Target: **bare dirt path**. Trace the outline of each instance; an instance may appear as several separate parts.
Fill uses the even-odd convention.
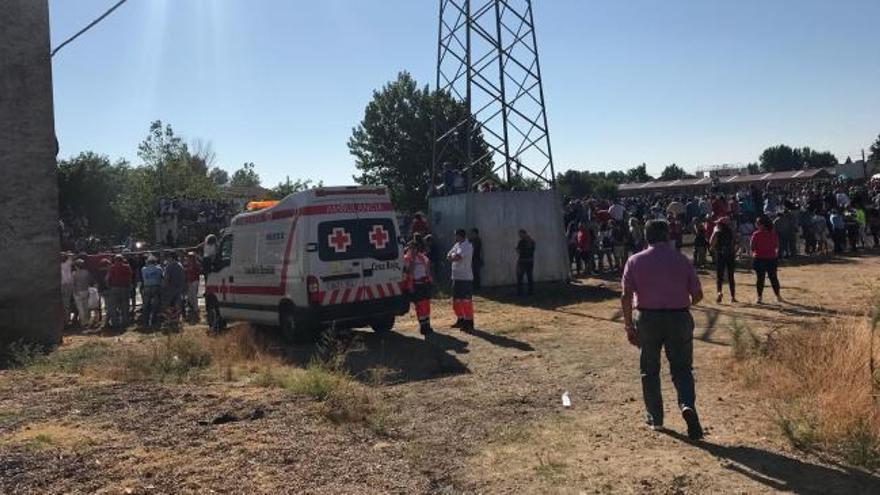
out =
[[[697,323],[696,364],[698,403],[708,434],[705,442],[693,445],[680,436],[685,427],[667,402],[668,435],[644,429],[636,350],[627,344],[621,330],[617,283],[614,278],[581,280],[571,287],[547,286],[537,298],[522,302],[497,291],[477,301],[478,332],[469,335],[442,327],[452,319],[443,301],[435,301],[435,322],[442,335],[433,348],[422,343],[409,316],[385,341],[360,333],[347,356],[347,369],[366,382],[375,383],[376,367],[386,370],[375,388],[388,412],[383,432],[357,424],[334,425],[321,415],[319,402],[276,390],[217,380],[200,384],[121,383],[70,374],[0,371],[0,493],[304,493],[759,493],[785,491],[801,493],[880,493],[880,478],[796,451],[782,438],[765,408],[731,366],[730,328],[734,319],[762,332],[815,324],[859,311],[880,269],[880,258],[865,257],[782,268],[781,275],[788,304],[753,305],[753,275],[739,272],[740,304],[703,303],[694,312]],[[304,365],[311,351],[306,348],[282,349],[291,367]],[[563,410],[559,397],[566,389],[572,396],[574,407]],[[668,401],[675,396],[664,371],[664,394]],[[702,277],[708,295],[714,290],[709,272]],[[232,413],[233,421],[213,423],[225,413]],[[73,343],[103,337],[74,337]]]

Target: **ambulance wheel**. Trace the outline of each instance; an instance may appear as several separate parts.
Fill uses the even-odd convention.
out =
[[[395,317],[392,313],[392,315],[385,315],[377,318],[372,321],[371,327],[376,334],[383,335],[389,333],[393,328],[395,324]]]
[[[222,331],[226,328],[226,323],[220,314],[219,305],[215,298],[211,297],[206,300],[206,318],[209,330],[214,333],[218,333]]]
[[[296,317],[295,311],[292,305],[287,304],[281,307],[280,316],[280,326],[281,332],[284,338],[296,343],[307,343],[314,342],[317,338],[317,325],[309,324],[308,322]]]

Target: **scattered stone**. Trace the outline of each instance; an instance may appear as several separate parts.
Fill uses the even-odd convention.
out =
[[[224,412],[224,413],[214,418],[210,423],[214,425],[225,424],[227,423],[239,421],[240,418],[230,412]]]

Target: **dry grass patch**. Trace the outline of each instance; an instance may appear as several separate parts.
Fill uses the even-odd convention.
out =
[[[735,329],[733,351],[747,373],[748,381],[770,400],[774,420],[788,440],[798,448],[823,450],[839,456],[854,465],[875,469],[880,467],[880,374],[872,370],[872,362],[880,358],[874,343],[878,320],[876,308],[872,318],[846,318],[813,328],[803,328],[775,334],[768,340],[760,340],[749,330]]]
[[[319,344],[320,360],[316,360],[304,369],[288,365],[275,353],[270,352],[271,342],[247,326],[240,326],[218,336],[210,335],[198,328],[190,328],[178,334],[147,336],[139,340],[111,343],[104,341],[92,341],[59,349],[49,354],[22,352],[19,361],[25,369],[34,372],[64,372],[124,382],[196,383],[214,380],[237,381],[263,387],[281,388],[295,395],[309,397],[320,402],[323,415],[334,423],[363,423],[378,433],[385,432],[386,415],[376,394],[352,378],[343,366],[349,349],[328,335]],[[380,383],[389,370],[379,369],[372,374],[375,383]]]
[[[260,341],[253,330],[247,326],[240,326],[218,336],[207,335],[202,329],[192,328],[176,334],[148,336],[132,341],[89,341],[74,345],[62,347],[47,355],[38,349],[21,347],[14,356],[18,367],[34,372],[60,372],[123,381],[143,381],[174,382],[197,381],[219,378],[229,381],[240,379],[268,366],[282,366],[280,360],[266,351],[267,344]]]
[[[94,445],[100,444],[107,441],[109,437],[106,430],[98,431],[78,425],[70,425],[50,423],[35,423],[22,428],[10,434],[0,437],[0,443],[22,446],[35,450],[46,450],[51,449],[69,451],[76,451]]]
[[[304,369],[285,367],[266,367],[255,377],[254,384],[266,387],[280,388],[294,395],[310,397],[320,402],[323,415],[334,423],[363,423],[378,433],[385,433],[387,415],[376,395],[343,371],[331,368],[319,362],[314,362]]]

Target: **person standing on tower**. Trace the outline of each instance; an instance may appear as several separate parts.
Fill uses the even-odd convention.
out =
[[[451,327],[460,329],[464,331],[472,331],[474,327],[474,314],[472,298],[473,290],[473,271],[472,266],[473,246],[467,239],[466,230],[458,229],[455,235],[456,243],[448,253],[447,258],[451,263],[451,272],[453,299],[453,308],[458,321]]]

